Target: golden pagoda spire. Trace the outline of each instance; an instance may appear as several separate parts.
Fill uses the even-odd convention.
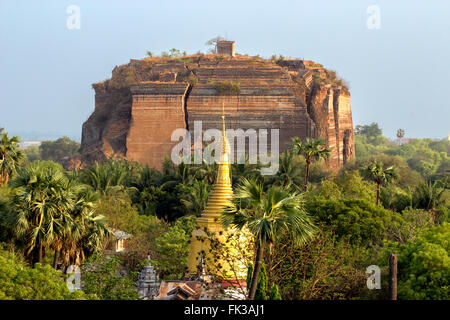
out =
[[[229,144],[226,136],[224,108],[224,102],[222,108],[222,159],[218,166],[218,171],[212,195],[211,195],[207,205],[202,213],[200,218],[198,218],[198,224],[201,226],[207,227],[212,230],[216,230],[221,231],[223,228],[219,220],[219,219],[224,208],[233,197],[233,193],[230,174],[229,151]]]
[[[220,218],[225,207],[231,202],[233,195],[230,172],[229,144],[226,135],[224,103],[222,105],[222,154],[221,161],[218,165],[218,171],[213,191],[206,206],[201,215],[197,220],[197,226],[192,232],[189,250],[188,263],[188,271],[190,275],[198,275],[202,273],[216,272],[220,269],[221,277],[225,279],[236,280],[240,281],[246,278],[247,274],[247,264],[241,260],[238,250],[234,244],[228,242],[230,236],[238,236],[240,241],[247,241],[247,236],[243,233],[232,228],[225,229],[221,223]],[[227,251],[226,258],[215,258],[211,251],[211,244],[208,238],[212,235],[223,244]]]

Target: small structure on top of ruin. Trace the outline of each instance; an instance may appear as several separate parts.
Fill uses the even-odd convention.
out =
[[[216,50],[217,54],[228,55],[234,57],[235,57],[235,41],[221,40],[217,42],[216,46]]]

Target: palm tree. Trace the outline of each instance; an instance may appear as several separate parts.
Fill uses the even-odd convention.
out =
[[[413,194],[413,202],[415,207],[428,210],[432,210],[436,208],[445,203],[444,195],[445,191],[445,188],[442,188],[440,180],[433,182],[428,182],[419,184]]]
[[[398,178],[398,175],[395,168],[392,166],[386,167],[388,168],[383,168],[383,164],[379,161],[375,161],[370,164],[365,170],[371,180],[375,182],[377,186],[376,191],[376,204],[378,207],[379,203],[380,193],[381,187],[383,183],[388,183]]]
[[[128,170],[126,166],[120,161],[110,160],[102,164],[100,164],[97,162],[86,170],[82,172],[81,177],[81,181],[92,187],[92,189],[98,192],[102,195],[111,195],[130,190],[130,188],[126,186],[125,180],[127,176]]]
[[[111,233],[105,223],[105,217],[94,214],[95,202],[98,198],[97,193],[74,179],[66,176],[61,166],[49,161],[37,161],[18,171],[17,177],[11,181],[12,192],[11,209],[7,214],[6,223],[8,228],[16,238],[16,242],[24,248],[25,254],[33,266],[37,262],[42,262],[46,249],[53,249],[55,253],[53,265],[57,266],[61,253],[66,266],[74,263],[78,264],[82,262],[85,256],[100,251]]]
[[[164,195],[164,191],[162,189],[160,185],[162,178],[162,174],[157,170],[146,165],[147,166],[142,167],[136,180],[131,184],[135,191],[130,194],[132,202],[136,204],[140,213],[147,215],[154,215],[156,212],[156,208],[160,198]]]
[[[406,132],[402,129],[398,129],[396,135],[398,139],[402,139],[404,137],[405,133]]]
[[[293,242],[299,244],[310,240],[316,231],[316,227],[313,222],[312,219],[304,209],[301,195],[295,192],[290,192],[281,187],[275,186],[264,192],[262,184],[254,180],[243,179],[242,184],[238,187],[231,204],[225,208],[221,218],[221,222],[225,227],[232,226],[239,230],[247,228],[255,239],[255,254],[254,268],[249,293],[249,299],[254,299],[259,274],[264,253],[266,246],[274,243],[277,237],[284,232],[288,232]]]
[[[13,189],[12,206],[11,210],[8,215],[8,223],[9,227],[24,245],[25,253],[29,258],[32,264],[38,262],[42,262],[45,248],[67,232],[67,227],[72,222],[72,218],[69,213],[74,207],[74,195],[72,190],[67,188],[67,179],[64,175],[60,166],[52,162],[38,161],[31,164],[18,172],[17,177],[10,182]]]
[[[107,228],[105,216],[95,214],[95,204],[99,197],[97,193],[89,189],[88,186],[82,185],[73,180],[68,182],[67,189],[73,190],[74,198],[74,204],[73,208],[70,212],[70,219],[65,220],[62,224],[65,225],[64,232],[52,242],[51,247],[55,250],[54,263],[55,269],[61,254],[63,258],[63,269],[72,264],[80,265],[86,257],[103,249],[108,239],[111,235],[111,231]]]
[[[232,179],[232,184],[235,185],[237,184],[244,178],[250,179],[251,178],[259,179],[261,176],[260,171],[257,164],[250,164],[248,157],[249,156],[245,156],[245,158],[242,158],[243,161],[238,161],[237,163],[233,163],[231,166],[232,174],[231,173]]]
[[[20,164],[24,157],[24,153],[18,146],[19,139],[16,135],[9,139],[7,132],[3,132],[1,135],[0,144],[0,186],[6,185],[9,179],[15,175],[18,168],[19,168]]]
[[[200,180],[196,180],[191,186],[184,186],[184,192],[181,197],[181,202],[189,211],[189,212],[193,213],[197,216],[199,216],[206,205],[208,201],[212,185],[206,183]]]
[[[193,167],[189,165],[182,161],[179,165],[176,165],[172,162],[166,157],[163,162],[163,175],[161,181],[161,185],[163,189],[169,188],[173,188],[175,185],[180,184],[187,185],[193,180],[194,176]]]
[[[195,178],[203,179],[204,180],[211,185],[214,184],[217,174],[218,166],[216,162],[214,162],[210,164],[204,159],[206,158],[202,158],[202,162],[200,165],[196,165],[192,166],[192,172]]]
[[[64,272],[66,268],[72,264],[79,265],[83,262],[86,257],[95,253],[101,252],[112,235],[112,231],[107,226],[107,221],[105,217],[101,215],[97,215],[91,210],[86,210],[82,215],[78,217],[72,225],[70,232],[66,237],[61,239],[61,245],[54,261],[54,266],[56,267],[60,252],[63,259],[62,268]]]
[[[133,184],[134,188],[135,186],[138,191],[141,191],[151,186],[155,186],[158,185],[162,178],[162,174],[157,170],[146,165],[140,170],[138,178]]]
[[[323,139],[311,139],[307,138],[303,143],[300,138],[296,137],[292,139],[292,148],[295,154],[303,155],[306,161],[305,167],[304,188],[305,192],[307,190],[309,175],[310,165],[313,160],[327,159],[331,155],[331,150],[325,147],[325,143]]]
[[[285,187],[287,189],[300,190],[302,181],[302,174],[300,164],[301,164],[299,156],[288,150],[285,150],[281,155],[279,159],[279,169],[277,173],[273,176],[266,178],[266,185],[274,184]]]

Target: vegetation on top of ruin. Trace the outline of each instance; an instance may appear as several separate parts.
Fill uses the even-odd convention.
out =
[[[148,50],[146,58],[135,60],[131,59],[129,63],[114,68],[111,78],[91,85],[95,90],[111,88],[120,89],[126,89],[135,84],[145,81],[166,81],[187,82],[192,85],[197,84],[200,80],[196,74],[192,72],[196,67],[206,63],[218,63],[232,61],[248,61],[250,68],[260,67],[261,68],[272,68],[273,64],[294,71],[305,68],[313,71],[313,85],[318,86],[328,85],[343,90],[344,93],[349,94],[349,85],[345,80],[338,76],[337,72],[333,70],[324,68],[322,64],[317,63],[313,61],[287,58],[282,55],[278,56],[274,55],[270,58],[266,59],[258,55],[238,54],[234,57],[213,53],[200,53],[188,54],[184,51],[172,47],[169,51],[156,55]],[[225,81],[219,81],[216,88],[220,94],[225,94],[230,95],[240,93],[240,88],[238,84]],[[244,83],[266,85],[280,84],[285,82],[277,78],[268,80],[266,79],[259,79],[243,80]],[[169,70],[177,74],[171,78],[168,74],[161,72],[152,72],[154,68],[161,68],[161,64],[169,64]],[[299,79],[292,77],[296,85]],[[206,82],[212,84],[218,81],[207,81]]]
[[[238,81],[219,81],[214,84],[216,90],[219,95],[236,95],[240,93],[240,82]]]
[[[305,66],[310,69],[324,69],[323,65],[319,63],[317,63],[313,61],[304,61]]]
[[[192,86],[196,85],[198,82],[198,77],[194,74],[190,73],[190,74],[182,76],[177,77],[177,82],[186,82],[190,84]]]
[[[339,77],[336,71],[332,70],[324,69],[318,71],[316,70],[313,71],[313,84],[317,86],[329,85],[329,86],[341,89],[347,94],[349,94],[349,85],[347,81]]]

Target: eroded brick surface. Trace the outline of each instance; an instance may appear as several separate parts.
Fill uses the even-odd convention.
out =
[[[312,62],[295,59],[273,61],[255,57],[240,56],[232,57],[217,55],[193,55],[180,58],[149,58],[141,60],[131,60],[129,64],[114,68],[111,79],[93,85],[95,92],[95,111],[83,125],[82,142],[82,164],[88,164],[111,157],[116,158],[125,157],[159,169],[165,156],[170,156],[172,148],[177,142],[171,141],[171,133],[178,128],[193,128],[194,121],[202,121],[204,130],[211,128],[221,129],[222,102],[224,104],[228,127],[235,129],[279,129],[281,151],[288,147],[292,137],[322,137],[333,152],[328,164],[333,169],[337,169],[354,156],[353,129],[349,91],[343,87],[326,81],[317,81],[317,77],[326,78],[326,69]]]

